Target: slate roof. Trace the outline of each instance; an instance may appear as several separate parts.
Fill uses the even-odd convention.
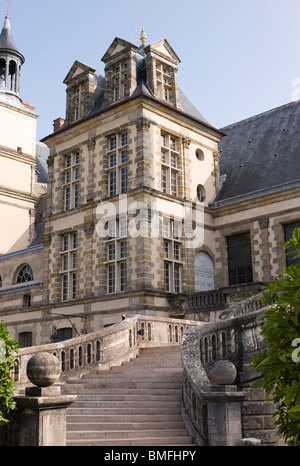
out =
[[[300,139],[299,135],[300,121],[300,101],[295,101],[220,129],[227,135],[219,142],[219,148],[221,152],[220,167],[221,178],[226,178],[214,202],[215,206],[220,203],[251,195],[253,193],[282,189],[286,186],[294,184],[300,185]]]
[[[40,183],[45,183],[45,185],[48,181],[48,169],[47,160],[50,153],[49,147],[45,144],[41,142],[36,142],[36,158],[37,162],[36,169],[38,173],[38,180],[36,180]]]
[[[115,105],[118,105],[126,101],[134,98],[140,95],[145,95],[160,101],[163,105],[170,106],[170,108],[174,108],[200,121],[206,125],[218,131],[217,129],[210,125],[200,112],[196,108],[179,87],[179,94],[180,104],[179,108],[173,106],[172,104],[160,99],[152,93],[147,84],[146,73],[146,68],[144,46],[141,45],[136,52],[137,78],[137,84],[136,88],[130,96],[114,103],[109,106],[104,107],[104,93],[105,79],[102,75],[95,73],[94,77],[96,86],[95,93],[94,106],[88,115],[80,120],[78,121],[83,121],[84,119],[89,118]],[[61,126],[60,130],[62,130],[73,125],[66,122]],[[78,122],[72,123],[77,124]]]
[[[19,53],[13,38],[11,29],[10,24],[10,20],[8,15],[6,15],[5,20],[2,31],[0,35],[0,51],[1,49],[10,50]]]

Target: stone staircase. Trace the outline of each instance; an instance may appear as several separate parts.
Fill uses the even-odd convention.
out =
[[[181,413],[182,372],[180,346],[140,349],[139,357],[118,367],[114,367],[109,370],[87,375],[81,379],[71,380],[61,388],[63,394],[77,394],[77,399],[67,410],[67,446],[182,446],[193,445],[192,438],[188,435]]]

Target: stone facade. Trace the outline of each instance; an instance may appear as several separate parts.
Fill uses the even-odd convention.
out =
[[[3,254],[0,259],[0,315],[17,340],[24,327],[32,336],[32,344],[46,344],[55,330],[63,338],[94,331],[120,321],[122,314],[185,315],[185,298],[196,292],[221,291],[229,304],[240,301],[258,292],[287,265],[283,246],[286,239],[285,226],[299,223],[299,183],[295,182],[256,191],[233,197],[223,196],[227,173],[221,173],[222,157],[235,159],[235,153],[222,153],[224,132],[212,127],[192,105],[178,87],[177,70],[180,59],[166,40],[138,47],[116,37],[103,57],[105,77],[98,75],[94,69],[75,61],[64,81],[67,87],[66,118],[55,119],[55,131],[43,140],[49,148],[47,205],[43,213],[44,235],[37,249],[21,250],[13,256]],[[33,270],[33,280],[26,282],[26,298],[22,297],[23,287],[15,282],[16,273],[22,265],[30,265]],[[198,253],[205,259],[196,271],[195,260]],[[210,279],[205,269],[202,264],[209,264]],[[246,263],[244,250],[249,257]]]

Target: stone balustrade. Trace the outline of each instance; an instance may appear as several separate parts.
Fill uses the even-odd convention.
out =
[[[229,430],[232,425],[232,419],[222,423],[216,416],[216,405],[220,411],[229,412],[224,406],[230,402],[231,413],[235,415],[234,424],[242,423],[240,442],[242,442],[242,434],[247,431],[243,415],[250,399],[254,397],[255,389],[250,388],[253,381],[261,376],[255,370],[249,368],[253,357],[263,348],[262,338],[260,334],[261,320],[256,320],[264,311],[254,302],[253,307],[248,303],[238,309],[237,316],[199,327],[193,327],[185,332],[182,343],[182,360],[184,372],[182,409],[186,424],[199,445],[237,445],[238,439]],[[220,360],[224,360],[224,365],[233,363],[236,369],[236,377],[233,384],[220,386],[210,379],[211,370]],[[261,423],[264,413],[268,415],[269,431],[265,432],[262,428],[257,434],[260,440],[265,438],[265,443],[276,444],[275,433],[276,429],[271,424],[271,416],[272,407],[265,407],[266,403],[260,399],[258,410]],[[255,419],[255,408],[252,413],[252,419]]]
[[[198,322],[160,317],[142,316],[135,316],[126,319],[122,322],[92,333],[60,342],[20,349],[15,358],[16,363],[15,374],[16,388],[18,392],[22,391],[29,383],[26,372],[27,361],[35,354],[41,352],[49,352],[56,356],[61,364],[61,373],[59,382],[63,382],[71,377],[80,377],[85,373],[95,369],[100,370],[108,369],[113,365],[119,365],[137,356],[140,347],[143,347],[180,344],[185,330],[194,325],[202,325]]]

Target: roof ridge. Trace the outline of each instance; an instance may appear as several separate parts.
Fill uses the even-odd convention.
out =
[[[251,121],[259,120],[260,119],[265,118],[274,114],[280,112],[285,108],[296,106],[300,104],[300,100],[296,100],[298,101],[293,101],[274,108],[250,117],[244,119],[239,121],[220,128],[221,131],[225,131],[232,128],[241,126],[245,124],[247,124]]]

